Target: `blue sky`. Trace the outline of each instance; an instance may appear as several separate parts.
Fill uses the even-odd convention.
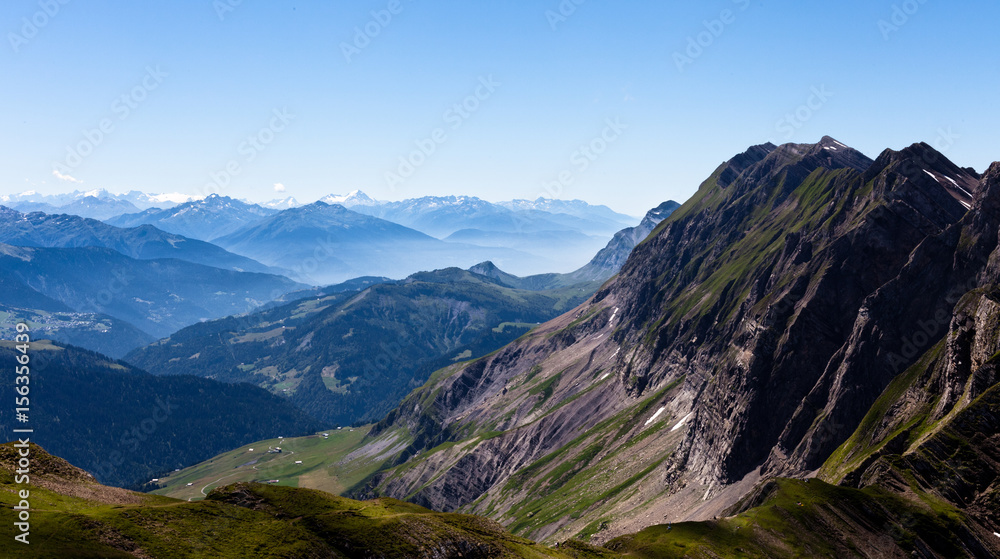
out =
[[[637,215],[667,199],[685,200],[720,162],[758,142],[815,142],[826,133],[874,157],[885,147],[899,149],[919,140],[937,144],[957,164],[982,169],[1000,156],[996,133],[1000,126],[1000,40],[995,30],[1000,2],[945,3],[940,0],[808,2],[740,0],[685,2],[384,0],[345,2],[267,2],[260,0],[186,0],[142,3],[68,0],[10,1],[0,4],[4,44],[0,49],[5,86],[0,89],[0,193],[100,188],[202,194],[212,191],[257,202],[289,195],[308,203],[326,194],[361,189],[379,199],[398,199],[428,195],[469,194],[492,200],[546,197],[578,198]]]

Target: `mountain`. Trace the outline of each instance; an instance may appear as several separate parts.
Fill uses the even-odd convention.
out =
[[[15,339],[17,323],[24,322],[30,324],[34,332],[46,338],[61,343],[79,346],[116,358],[120,358],[137,347],[141,347],[153,342],[155,338],[128,323],[105,314],[92,312],[77,312],[67,308],[63,310],[51,310],[37,307],[15,296],[6,295],[0,305],[0,339]],[[6,287],[10,283],[0,280],[0,285]],[[9,301],[16,301],[16,306]]]
[[[340,205],[349,208],[353,208],[357,206],[374,206],[382,204],[371,198],[360,190],[355,190],[345,195],[331,194],[319,199],[319,201],[330,205]]]
[[[288,197],[283,199],[275,199],[262,204],[261,206],[268,209],[281,210],[297,207],[301,205],[294,197]]]
[[[110,198],[99,198],[92,196],[87,196],[71,203],[59,207],[57,213],[67,214],[100,220],[107,219],[124,213],[137,212],[139,208],[127,200],[121,200]]]
[[[194,374],[228,382],[248,382],[290,396],[290,401],[308,413],[327,422],[343,424],[380,419],[412,389],[424,383],[430,374],[443,366],[488,354],[527,332],[537,324],[568,310],[591,295],[599,284],[586,283],[554,290],[534,291],[511,289],[483,276],[454,268],[415,274],[400,282],[379,283],[358,291],[338,291],[302,299],[245,316],[233,317],[197,324],[129,354],[126,360],[157,375]]]
[[[624,264],[634,248],[648,236],[660,222],[664,220],[680,206],[677,202],[667,201],[652,209],[645,215],[639,225],[619,231],[606,246],[597,253],[593,259],[584,266],[570,275],[579,279],[606,279],[617,273]]]
[[[543,266],[513,266],[511,269],[523,274],[528,273],[532,274],[575,270],[579,265],[607,244],[607,236],[589,235],[573,230],[558,230],[523,232],[486,231],[479,229],[465,229],[454,232],[443,239],[448,242],[484,247],[501,247],[538,256]]]
[[[35,211],[42,211],[46,213],[65,213],[98,219],[104,219],[100,214],[107,213],[109,217],[123,213],[144,210],[157,206],[161,208],[172,207],[180,203],[191,201],[193,197],[177,193],[155,194],[148,194],[138,191],[132,191],[122,194],[111,193],[104,189],[95,189],[87,191],[76,191],[61,194],[45,195],[32,191],[11,195],[0,195],[0,203],[26,212]],[[88,211],[88,206],[93,206],[93,211]],[[110,213],[116,209],[119,213]]]
[[[617,229],[635,223],[635,218],[612,210],[608,207],[603,205],[593,205],[581,200],[571,200],[551,199],[540,197],[535,200],[516,199],[508,202],[499,202],[498,205],[516,211],[523,211],[528,210],[541,211],[553,214],[564,214],[583,219],[605,221]]]
[[[283,211],[226,236],[215,239],[215,243],[233,252],[247,256],[266,264],[292,270],[295,275],[318,284],[341,282],[352,277],[369,276],[405,277],[415,271],[452,266],[466,266],[492,257],[501,262],[533,261],[529,255],[505,249],[489,249],[444,242],[399,224],[355,212],[338,205],[317,202],[312,204]]]
[[[248,311],[282,294],[304,287],[284,277],[266,274],[231,271],[173,259],[135,260],[111,249],[95,247],[63,248],[18,247],[0,244],[0,268],[10,283],[20,284],[77,312],[105,314],[126,322],[157,338],[163,337],[185,326],[204,320]],[[30,307],[13,298],[8,300],[0,293],[0,301],[14,307]]]
[[[47,338],[88,348],[116,357],[121,357],[133,349],[151,343],[155,338],[126,322],[98,312],[77,312],[68,306],[29,287],[7,269],[0,269],[0,340],[13,340],[18,333],[16,329],[19,322],[27,322],[36,334]]]
[[[32,442],[24,450],[11,443],[0,445],[0,485],[9,490],[0,492],[0,503],[11,509],[21,504],[17,490],[27,490],[32,507],[26,545],[15,542],[6,546],[18,546],[18,558],[87,557],[170,559],[181,557],[280,559],[358,558],[371,557],[426,559],[491,558],[557,559],[614,557],[611,552],[571,542],[559,551],[507,533],[496,523],[476,516],[437,513],[389,498],[362,503],[319,491],[259,483],[237,483],[213,490],[205,500],[189,502],[99,485],[88,473],[51,454]],[[19,451],[30,455],[32,474],[19,484],[18,465]],[[22,533],[13,525],[10,538]]]
[[[472,267],[470,271],[490,278],[504,286],[520,289],[540,290],[557,288],[590,281],[604,281],[618,272],[635,246],[645,239],[654,228],[681,205],[673,201],[668,201],[649,211],[638,226],[625,228],[617,233],[592,259],[588,264],[572,272],[566,273],[547,273],[521,277],[505,272],[489,261],[483,262]]]
[[[430,196],[394,202],[383,202],[378,204],[357,205],[352,208],[356,211],[398,223],[436,237],[443,238],[462,230],[511,233],[533,233],[559,231],[572,231],[586,235],[612,234],[623,226],[633,224],[634,220],[623,215],[624,221],[608,219],[599,211],[596,216],[582,212],[578,215],[545,211],[533,207],[512,209],[471,196]]]
[[[156,377],[104,356],[74,347],[39,341],[31,344],[27,351],[31,365],[31,398],[29,425],[34,431],[31,439],[87,468],[100,482],[120,486],[133,486],[145,483],[162,473],[207,459],[221,452],[276,434],[304,435],[322,428],[320,423],[297,410],[284,399],[252,386],[224,384],[191,376]],[[0,360],[13,364],[20,353],[13,342],[0,342]],[[0,416],[0,426],[8,433],[18,427],[11,413]]]
[[[138,213],[121,215],[105,220],[110,225],[128,228],[144,225],[152,225],[161,230],[191,238],[207,241],[211,241],[258,222],[267,217],[275,214],[276,210],[265,208],[255,204],[250,204],[227,197],[213,194],[201,200],[189,201],[165,210],[154,208]]]
[[[115,227],[99,221],[66,214],[48,215],[36,212],[25,215],[0,205],[0,243],[22,246],[60,248],[85,247],[100,247],[109,248],[132,258],[144,260],[164,258],[175,258],[186,261],[231,270],[270,273],[274,270],[250,259],[230,253],[221,248],[206,242],[166,233],[148,225],[127,229]]]
[[[778,541],[818,544],[824,533],[841,541],[830,549],[859,555],[988,556],[999,551],[997,448],[1000,435],[993,359],[996,349],[992,295],[1000,286],[996,232],[1000,226],[1000,162],[983,175],[955,166],[925,143],[883,152],[875,161],[827,136],[817,144],[757,145],[721,165],[688,200],[635,247],[619,274],[579,308],[540,326],[494,354],[439,370],[374,428],[360,454],[399,445],[383,470],[354,495],[400,497],[439,510],[484,514],[520,535],[554,542],[577,536],[600,544],[662,522],[703,521],[688,533],[717,534],[747,526],[751,541],[767,528]],[[778,479],[816,476],[843,487],[835,490],[818,481],[801,486]],[[651,539],[669,542],[669,528],[660,528]],[[777,555],[814,554],[791,546]],[[718,545],[741,545],[740,537]]]
[[[504,248],[535,256],[533,260],[519,259],[501,264],[507,271],[521,275],[555,272],[569,272],[579,267],[605,245],[609,237],[624,226],[622,222],[606,218],[601,211],[590,215],[583,211],[576,211],[580,216],[563,213],[554,213],[529,207],[514,210],[472,196],[419,197],[403,201],[351,206],[354,211],[394,222],[450,242],[489,248]],[[633,225],[634,221],[625,215],[626,225]],[[556,207],[555,203],[539,204],[543,206]]]

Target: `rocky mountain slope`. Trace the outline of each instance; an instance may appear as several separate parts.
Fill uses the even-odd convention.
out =
[[[391,495],[439,509],[477,512],[501,521],[516,533],[550,541],[579,536],[601,541],[657,523],[707,519],[728,513],[762,481],[777,475],[802,477],[814,474],[848,440],[899,375],[917,365],[945,334],[956,304],[967,291],[993,286],[1000,179],[1000,163],[983,175],[956,166],[924,143],[881,154],[875,161],[829,137],[816,144],[759,145],[721,165],[696,193],[637,246],[619,274],[579,308],[544,325],[493,355],[439,371],[372,431],[373,443],[402,447],[390,468],[374,477],[360,495]],[[960,546],[967,550],[995,549],[996,520],[966,502],[901,483],[919,467],[899,464],[897,483],[871,482],[916,506],[947,507],[962,532]],[[951,424],[963,415],[945,417],[951,429],[980,456],[996,456],[996,417],[982,411],[974,415],[986,438],[965,440],[971,430]],[[961,383],[915,383],[930,401],[979,401]],[[976,494],[982,503],[996,498],[995,476],[977,465]],[[833,464],[831,481],[854,480],[841,465]],[[992,376],[977,381],[985,391]]]

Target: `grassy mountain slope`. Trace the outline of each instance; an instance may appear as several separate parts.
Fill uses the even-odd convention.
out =
[[[19,557],[192,559],[197,558],[331,558],[403,557],[435,559],[487,557],[494,558],[601,557],[600,552],[574,552],[572,556],[506,533],[498,524],[475,516],[435,513],[414,505],[388,499],[358,502],[313,490],[240,483],[213,491],[207,500],[188,502],[104,487],[96,483],[86,473],[49,454],[36,445],[29,447],[33,468],[30,487],[13,483],[17,454],[11,442],[0,446],[0,500],[6,509],[19,503],[13,489],[30,489],[30,544],[4,543],[5,548],[17,551]]]

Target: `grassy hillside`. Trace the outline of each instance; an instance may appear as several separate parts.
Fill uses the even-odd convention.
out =
[[[373,473],[382,463],[378,456],[356,456],[351,460],[344,459],[357,448],[370,430],[370,425],[355,429],[349,428],[323,431],[315,435],[258,441],[219,455],[209,460],[161,477],[152,493],[187,500],[203,499],[214,488],[239,482],[279,480],[276,485],[317,489],[334,494],[341,494]],[[276,447],[281,448],[281,453],[268,452]],[[325,432],[329,437],[322,437]]]
[[[609,559],[623,557],[650,559],[690,557],[931,557],[988,556],[989,548],[966,547],[962,513],[944,505],[919,504],[876,489],[857,490],[829,485],[815,479],[809,482],[780,479],[763,484],[723,518],[706,522],[690,522],[656,526],[614,539],[601,548],[572,539],[549,546],[510,534],[499,523],[477,516],[437,512],[393,499],[355,501],[317,490],[241,482],[212,489],[205,499],[192,502],[100,486],[87,473],[31,444],[31,484],[16,483],[13,473],[18,456],[12,442],[0,446],[0,505],[8,509],[18,504],[15,490],[29,489],[30,545],[4,544],[23,558],[142,558],[146,559],[249,558],[546,558]]]
[[[10,443],[0,446],[0,505],[9,510],[19,502],[13,490],[30,489],[30,545],[4,542],[3,547],[23,558],[129,558],[162,559],[226,558],[253,559],[406,557],[443,559],[463,557],[534,558],[602,557],[599,552],[589,552],[581,545],[570,555],[506,533],[497,523],[474,516],[435,513],[421,507],[389,499],[364,502],[350,500],[319,491],[240,482],[214,491],[205,500],[190,502],[100,486],[85,473],[31,445],[32,473],[30,486],[14,483],[16,451]]]

